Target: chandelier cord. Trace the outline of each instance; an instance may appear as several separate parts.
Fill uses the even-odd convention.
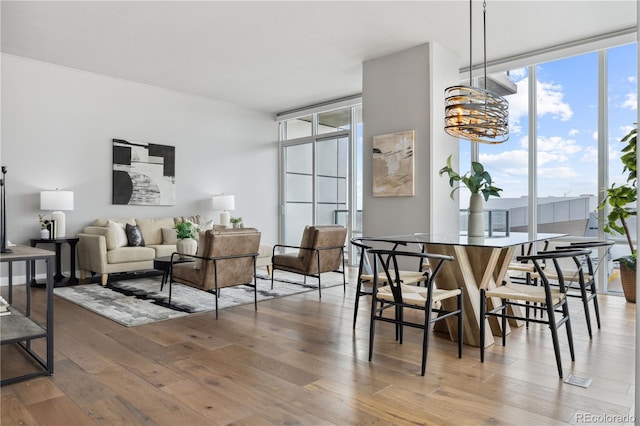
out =
[[[483,3],[483,33],[484,39],[483,37],[484,49],[484,89],[488,88],[487,87],[487,75],[486,44],[487,46],[486,39],[486,0],[484,0]]]
[[[472,11],[473,9],[472,4],[472,0],[470,0],[469,3],[469,17],[470,15],[469,24],[469,29],[470,27],[469,36],[469,48],[470,46],[469,53],[470,51],[469,60],[469,87],[473,86],[472,74],[473,68],[472,54],[473,50],[473,44],[472,21]]]

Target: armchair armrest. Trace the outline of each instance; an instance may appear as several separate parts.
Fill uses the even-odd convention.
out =
[[[306,247],[289,245],[277,244],[273,246],[273,255],[275,255],[276,248],[280,247],[285,248],[289,248],[301,250],[307,250],[316,251],[325,250],[344,249],[345,245],[339,246],[330,246],[317,248],[311,247]]]

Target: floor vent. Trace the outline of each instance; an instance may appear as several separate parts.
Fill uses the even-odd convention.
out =
[[[585,388],[588,388],[592,382],[592,379],[587,377],[583,377],[572,375],[571,375],[565,379],[564,382],[565,383]]]

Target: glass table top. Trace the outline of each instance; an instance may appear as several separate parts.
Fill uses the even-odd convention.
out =
[[[507,247],[519,245],[535,241],[543,241],[568,235],[569,234],[549,233],[538,233],[536,237],[532,239],[527,232],[512,232],[507,235],[490,236],[480,237],[470,237],[466,235],[452,234],[426,233],[418,233],[402,235],[398,235],[374,237],[363,237],[362,240],[389,242],[454,245],[488,247]]]

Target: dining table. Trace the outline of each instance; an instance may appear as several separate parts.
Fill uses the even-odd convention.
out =
[[[366,241],[397,244],[408,247],[417,244],[424,252],[453,256],[453,261],[444,264],[437,277],[435,285],[439,288],[446,289],[462,288],[464,292],[464,312],[463,343],[474,346],[480,347],[480,289],[490,289],[509,281],[508,269],[518,248],[541,241],[562,237],[568,235],[559,233],[537,233],[534,237],[525,232],[514,232],[482,237],[474,237],[461,234],[433,233],[418,233],[403,235],[394,235],[371,237],[363,237],[362,241]],[[494,344],[494,335],[502,335],[501,323],[493,318],[489,322],[489,327],[485,327],[485,346]],[[456,318],[446,319],[447,325],[438,331],[448,331],[452,340],[458,341]],[[507,326],[507,334],[510,330],[510,326],[519,326],[520,324],[511,320]],[[446,309],[455,308],[446,306],[454,301],[443,301]]]

